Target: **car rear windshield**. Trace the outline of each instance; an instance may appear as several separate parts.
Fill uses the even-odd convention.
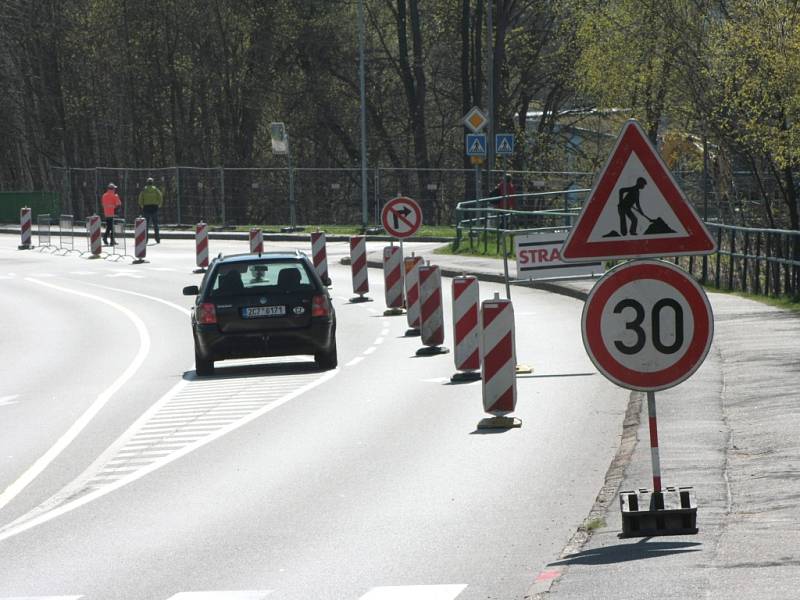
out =
[[[249,294],[260,294],[279,291],[286,292],[297,292],[314,290],[314,286],[304,263],[295,261],[271,262],[237,263],[219,265],[210,283],[211,296],[219,296]]]

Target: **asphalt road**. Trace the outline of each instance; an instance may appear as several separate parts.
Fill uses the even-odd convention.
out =
[[[351,304],[350,268],[337,265],[347,246],[329,243],[328,253],[338,320],[339,370],[319,372],[310,357],[218,363],[214,378],[195,377],[187,307],[180,288],[195,282],[193,242],[172,240],[148,248],[148,262],[142,265],[15,249],[19,238],[0,235],[0,312],[4,334],[0,352],[0,509],[0,598],[172,599],[449,599],[523,598],[540,572],[556,557],[589,512],[617,447],[629,394],[600,377],[586,356],[580,338],[580,301],[531,289],[514,290],[518,360],[534,367],[533,375],[519,377],[517,415],[523,427],[487,435],[475,429],[482,413],[480,383],[452,385],[453,354],[416,358],[420,338],[405,337],[406,317],[385,317],[380,271],[370,270],[371,303]],[[451,346],[450,280],[443,280],[447,346]],[[241,250],[247,242],[212,243],[212,252]],[[430,244],[408,244],[407,248],[434,260]],[[481,298],[503,291],[499,285],[481,283]]]

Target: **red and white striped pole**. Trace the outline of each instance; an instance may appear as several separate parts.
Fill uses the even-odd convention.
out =
[[[652,468],[653,474],[653,492],[658,493],[662,491],[660,461],[657,428],[657,419],[655,399],[655,392],[649,391],[647,393],[648,404],[649,426],[651,453]]]
[[[415,353],[419,356],[426,356],[446,353],[450,350],[442,346],[444,339],[444,329],[441,284],[441,274],[438,266],[428,264],[419,266],[418,271],[420,294],[420,328],[421,340],[424,346]]]
[[[419,335],[420,323],[420,307],[419,284],[418,268],[423,264],[423,258],[416,256],[412,252],[412,256],[404,258],[405,284],[407,319],[409,329],[406,333],[406,336],[412,336]]]
[[[32,220],[31,209],[28,207],[22,207],[20,210],[20,223],[21,245],[17,248],[21,250],[31,249],[32,227]]]
[[[251,254],[263,254],[263,234],[261,228],[251,228],[249,234],[249,245]]]
[[[452,285],[454,348],[454,360],[457,373],[451,377],[451,381],[472,381],[480,379],[480,329],[478,325],[479,307],[479,286],[477,277],[464,275],[453,278]]]
[[[396,246],[388,246],[383,248],[383,266],[385,290],[385,300],[387,309],[384,313],[385,316],[403,314],[404,299],[401,267],[402,263],[402,252],[400,247]]]
[[[101,221],[99,215],[91,215],[87,222],[87,226],[89,237],[89,247],[91,255],[90,258],[99,258],[100,256],[102,247],[101,242]]]
[[[147,242],[147,233],[146,220],[142,217],[136,217],[134,224],[134,251],[135,259],[132,264],[140,264],[145,262]]]
[[[326,237],[325,233],[319,231],[311,233],[312,255],[314,267],[321,280],[324,282],[328,279],[328,271],[326,247]]]
[[[204,221],[196,224],[196,233],[195,237],[196,241],[196,264],[198,268],[193,271],[196,273],[200,273],[205,272],[209,264],[208,230],[208,226]]]
[[[506,416],[515,410],[517,393],[516,384],[516,364],[513,305],[510,300],[500,298],[496,292],[494,298],[483,302],[481,306],[482,345],[483,352],[482,363],[482,390],[484,411],[496,416],[485,419],[478,424],[478,428],[504,428],[521,426],[521,420]]]
[[[351,299],[351,302],[359,302],[370,301],[365,296],[369,291],[369,286],[366,247],[366,236],[354,236],[350,238],[350,249],[351,269],[353,292],[359,296]]]

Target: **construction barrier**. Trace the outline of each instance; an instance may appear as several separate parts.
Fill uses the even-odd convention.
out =
[[[407,318],[409,329],[406,333],[406,336],[419,335],[420,323],[420,307],[418,267],[423,264],[423,258],[416,256],[412,252],[412,256],[404,258],[405,283],[405,287]]]
[[[350,300],[354,302],[369,300],[365,296],[369,291],[369,286],[366,247],[366,236],[354,236],[350,238],[350,247],[351,269],[353,292],[359,296]]]
[[[249,245],[251,254],[262,254],[264,250],[263,249],[263,234],[261,228],[251,228],[249,234]]]
[[[51,238],[51,218],[50,214],[42,214],[37,215],[38,243],[39,249],[48,248],[52,247]]]
[[[480,379],[480,329],[478,325],[479,309],[479,286],[478,279],[473,276],[459,276],[452,279],[452,290],[454,346],[454,357],[455,367],[458,372],[451,377],[451,381],[467,381]]]
[[[133,262],[135,264],[140,264],[145,262],[147,242],[147,223],[144,217],[136,217],[134,225],[134,254],[135,258]]]
[[[324,282],[329,281],[328,276],[328,271],[326,247],[326,236],[324,232],[317,231],[311,233],[312,254],[313,262],[316,271],[320,278]]]
[[[74,250],[74,216],[63,214],[59,216],[59,248],[64,251],[65,254]]]
[[[31,249],[32,225],[32,220],[31,209],[28,207],[22,207],[20,210],[20,227],[21,243],[17,248],[21,250],[26,249]]]
[[[420,326],[421,340],[424,347],[418,350],[416,354],[420,356],[446,353],[450,350],[443,347],[444,337],[444,328],[441,285],[441,276],[440,267],[433,265],[420,265],[417,269],[419,278],[420,298]]]
[[[89,216],[86,223],[88,240],[88,250],[90,254],[90,258],[99,258],[102,250],[101,239],[101,219],[97,214]]]
[[[209,264],[208,230],[207,223],[201,222],[196,224],[196,233],[195,237],[196,243],[196,264],[198,269],[194,270],[195,273],[205,272]]]
[[[496,416],[492,419],[485,419],[478,424],[479,428],[520,426],[519,420],[505,416],[515,410],[517,396],[516,379],[516,361],[513,306],[511,300],[499,299],[499,294],[495,293],[494,299],[483,301],[481,307],[482,347],[483,351],[481,372],[483,404],[485,412]]]
[[[111,259],[118,260],[126,256],[127,256],[127,241],[125,236],[126,222],[124,218],[113,218],[112,224],[113,234],[111,248]]]
[[[383,267],[385,290],[385,300],[387,308],[384,315],[398,315],[403,314],[404,298],[403,299],[402,264],[402,252],[400,246],[388,246],[383,248]]]

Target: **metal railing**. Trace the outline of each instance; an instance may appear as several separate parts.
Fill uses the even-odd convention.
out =
[[[49,249],[54,247],[52,243],[51,234],[51,228],[52,222],[51,215],[46,213],[37,215],[38,243],[38,249]]]

